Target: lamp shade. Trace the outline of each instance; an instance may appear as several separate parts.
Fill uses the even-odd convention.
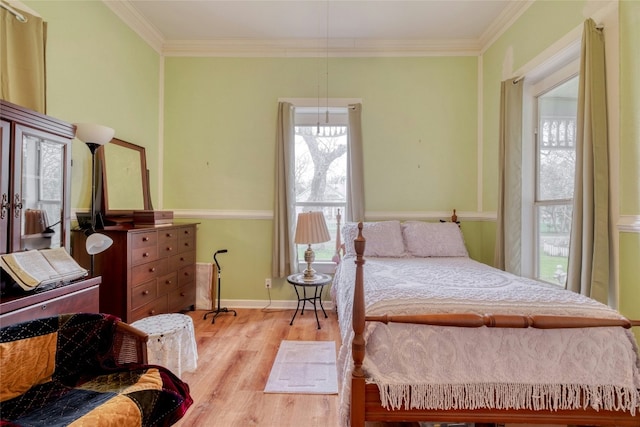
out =
[[[115,130],[106,126],[89,123],[76,123],[76,137],[80,140],[86,143],[92,143],[100,145],[103,145],[111,141],[115,134]]]
[[[331,239],[325,220],[323,213],[319,211],[315,212],[301,212],[298,216],[296,231],[294,241],[297,244],[311,244],[327,242]]]
[[[109,248],[113,244],[113,240],[109,237],[103,234],[99,233],[93,233],[87,237],[86,242],[86,250],[89,255],[93,255],[98,254]]]

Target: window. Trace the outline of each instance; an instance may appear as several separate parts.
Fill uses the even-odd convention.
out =
[[[578,77],[574,76],[569,79],[548,90],[544,91],[536,97],[537,117],[536,124],[534,222],[534,276],[541,280],[565,286],[571,228],[576,155],[575,148],[578,83]]]
[[[314,244],[313,248],[316,255],[316,262],[331,261],[335,251],[336,226],[338,210],[343,214],[342,224],[344,222],[344,213],[346,204],[348,120],[347,108],[329,108],[328,115],[323,108],[321,114],[316,107],[295,107],[295,197],[296,215],[301,212],[321,210],[324,214],[332,241],[321,244]],[[305,245],[297,245],[299,261],[304,259]]]

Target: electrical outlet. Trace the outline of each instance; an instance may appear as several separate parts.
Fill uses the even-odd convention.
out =
[[[265,288],[270,289],[272,286],[271,278],[266,278],[265,281]]]

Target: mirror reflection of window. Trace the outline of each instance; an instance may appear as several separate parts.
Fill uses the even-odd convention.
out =
[[[22,249],[34,249],[60,247],[63,243],[61,228],[64,196],[64,145],[60,143],[43,139],[33,135],[24,135],[23,140],[22,173],[22,222]],[[47,228],[51,226],[51,231],[45,236],[41,235]]]

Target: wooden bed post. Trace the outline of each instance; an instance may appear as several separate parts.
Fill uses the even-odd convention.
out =
[[[354,338],[352,344],[352,353],[354,364],[352,375],[351,400],[351,414],[350,423],[351,427],[364,427],[365,423],[365,376],[362,368],[362,364],[365,356],[365,343],[364,336],[365,320],[363,272],[363,266],[365,262],[363,256],[365,248],[365,240],[362,234],[363,224],[361,221],[358,225],[358,237],[354,240],[354,244],[356,255],[356,274],[353,303],[353,315],[352,322],[354,334]]]

